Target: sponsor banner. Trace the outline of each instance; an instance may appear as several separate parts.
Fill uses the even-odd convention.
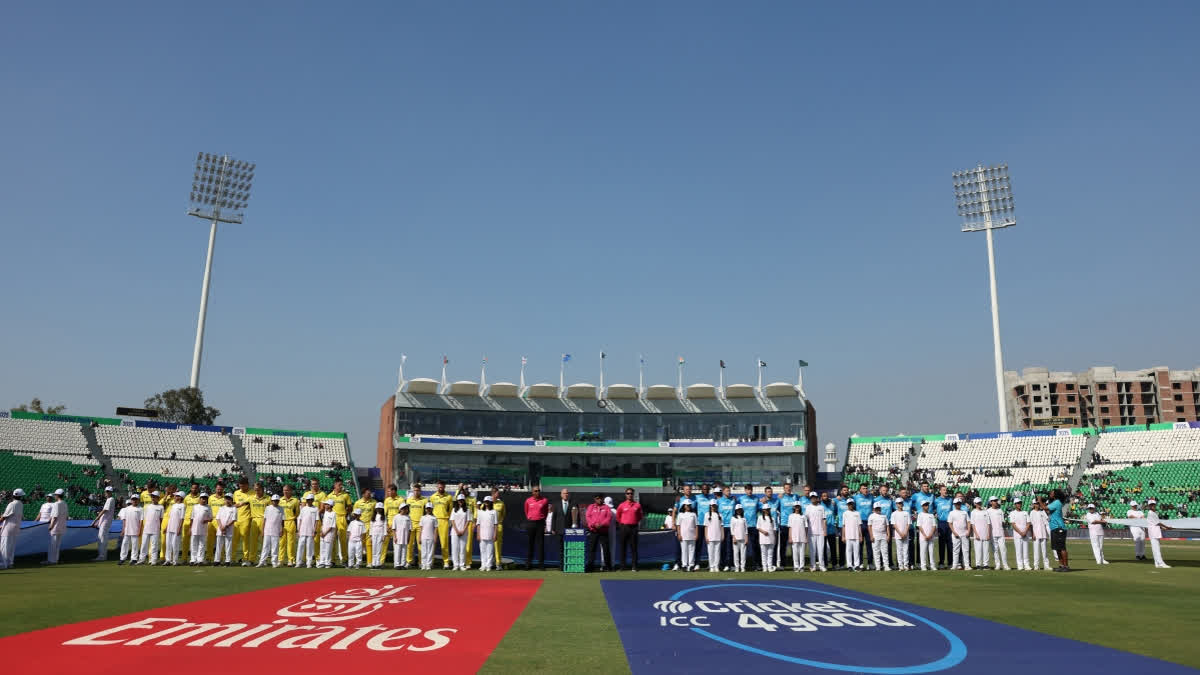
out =
[[[1048,417],[1046,418],[1036,418],[1031,421],[1031,427],[1053,427],[1068,426],[1076,424],[1077,419],[1073,417]]]
[[[0,411],[0,418],[4,418],[6,419],[11,417],[11,413],[8,411]]]
[[[236,664],[237,671],[269,673],[288,663],[304,663],[305,669],[317,672],[477,672],[541,584],[540,580],[496,579],[491,580],[333,577],[321,580],[222,597],[63,626],[0,639],[0,651],[6,655],[6,669],[12,672],[46,671],[47,655],[53,655],[53,671],[98,674],[161,670],[165,663],[191,663],[224,670],[218,664]]]
[[[602,586],[634,675],[711,672],[866,673],[901,675],[924,673],[959,673],[1009,675],[1015,672],[1127,672],[1148,674],[1196,672],[1183,666],[971,617],[914,605],[833,586],[803,581],[751,582],[603,581]]]

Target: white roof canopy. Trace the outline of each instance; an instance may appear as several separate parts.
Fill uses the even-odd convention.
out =
[[[596,399],[596,387],[589,383],[577,383],[568,386],[566,396],[571,399],[580,398],[586,399],[587,398]]]
[[[518,394],[518,388],[516,384],[508,382],[498,382],[489,386],[489,395],[493,397],[516,397]]]
[[[734,384],[726,387],[725,392],[726,398],[755,398],[754,388],[753,386],[746,384]]]
[[[407,392],[415,394],[436,394],[439,383],[435,380],[427,378],[416,378],[407,382]]]
[[[702,383],[697,383],[687,387],[686,392],[687,398],[716,398],[716,387],[710,384]]]
[[[558,390],[557,386],[549,383],[538,383],[528,387],[527,396],[530,398],[558,398]]]
[[[479,395],[479,383],[472,381],[456,381],[449,386],[448,392],[450,395],[463,396],[475,396]]]
[[[799,394],[794,384],[783,382],[776,382],[765,385],[765,395],[768,397],[795,397]]]
[[[670,399],[677,398],[677,394],[675,388],[670,385],[658,384],[660,385],[653,385],[647,390],[646,399]]]
[[[637,391],[634,386],[626,384],[613,384],[608,387],[606,396],[610,399],[620,399],[624,400],[637,398]]]

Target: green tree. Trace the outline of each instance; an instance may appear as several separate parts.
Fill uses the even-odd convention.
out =
[[[221,413],[218,409],[205,405],[203,394],[198,388],[187,387],[164,391],[146,399],[144,403],[145,408],[158,411],[159,418],[166,421],[184,424],[212,425]]]
[[[52,405],[48,407],[44,406],[40,398],[35,397],[27,404],[22,404],[15,409],[24,412],[31,412],[41,414],[60,414],[66,410],[66,405]]]

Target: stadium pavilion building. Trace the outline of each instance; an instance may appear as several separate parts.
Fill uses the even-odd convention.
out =
[[[653,385],[642,391],[632,385],[614,384],[602,389],[586,382],[562,387],[544,382],[523,388],[505,381],[482,387],[472,380],[446,383],[420,377],[403,383],[382,407],[377,459],[384,484],[396,483],[403,491],[414,481],[508,485],[577,486],[628,484],[650,492],[684,483],[780,484],[788,479],[800,484],[815,478],[817,469],[815,410],[798,385],[779,381],[764,386],[692,384],[682,391],[671,385]]]

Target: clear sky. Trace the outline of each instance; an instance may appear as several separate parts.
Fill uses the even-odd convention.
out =
[[[409,355],[406,375],[438,377],[442,352],[450,355],[450,379],[476,379],[485,353],[491,381],[516,380],[521,355],[530,357],[529,380],[557,381],[559,353],[575,354],[567,380],[596,382],[600,349],[609,353],[607,382],[636,382],[638,353],[646,354],[648,382],[674,383],[676,356],[687,357],[686,380],[715,382],[718,358],[728,362],[727,382],[753,382],[755,357],[769,362],[768,380],[794,380],[796,358],[810,361],[805,384],[818,410],[820,437],[842,446],[848,436],[996,429],[984,237],[959,233],[949,173],[981,161],[1010,163],[1020,225],[996,236],[1006,367],[1198,367],[1196,183],[1200,180],[1200,2],[836,3],[640,3],[487,2],[417,3],[11,3],[0,16],[0,242],[0,406],[39,396],[79,414],[105,414],[188,380],[208,226],[184,213],[195,152],[227,152],[259,165],[245,225],[222,227],[218,236],[202,384],[223,424],[348,431],[358,464],[373,465],[380,405],[394,391],[401,352]]]

